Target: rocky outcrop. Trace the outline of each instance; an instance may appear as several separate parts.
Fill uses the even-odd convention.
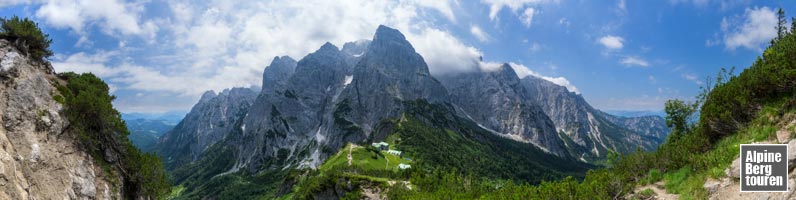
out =
[[[120,178],[106,172],[96,163],[94,158],[80,147],[74,136],[67,131],[69,124],[62,112],[64,107],[52,97],[59,92],[52,84],[61,81],[53,73],[52,68],[49,64],[31,60],[9,45],[8,41],[0,40],[0,100],[0,157],[0,199],[103,199],[120,198]]]
[[[276,91],[284,87],[288,79],[294,73],[297,63],[296,61],[288,56],[284,56],[280,57],[275,57],[269,66],[265,68],[261,87],[262,91],[260,92],[263,94],[272,94]]]

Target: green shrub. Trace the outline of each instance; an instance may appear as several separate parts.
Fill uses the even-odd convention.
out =
[[[141,195],[158,198],[167,195],[170,190],[170,185],[167,181],[165,171],[160,158],[153,154],[143,153],[133,145],[127,138],[128,130],[118,111],[113,108],[112,102],[116,97],[108,94],[109,88],[102,80],[90,73],[78,75],[70,72],[59,75],[67,81],[67,85],[57,87],[62,96],[65,109],[65,114],[71,123],[69,130],[77,135],[82,147],[92,154],[98,163],[102,164],[105,171],[110,171],[111,166],[116,168],[123,172],[125,189],[128,198]],[[119,160],[110,163],[106,162],[108,155],[107,151],[119,156]]]
[[[22,19],[16,16],[9,18],[0,18],[0,38],[8,40],[19,50],[37,60],[42,60],[53,55],[53,53],[49,48],[52,41],[49,37],[49,35],[42,32],[37,23],[27,18]]]
[[[652,184],[657,182],[663,179],[663,176],[659,169],[650,169],[647,174],[646,178],[642,181],[642,184]]]

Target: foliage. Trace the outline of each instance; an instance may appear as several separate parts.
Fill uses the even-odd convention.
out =
[[[666,125],[671,129],[670,137],[678,137],[684,133],[690,132],[694,125],[693,123],[698,106],[699,106],[697,102],[691,103],[676,99],[674,100],[669,100],[665,102],[666,121]]]
[[[647,174],[645,178],[639,183],[643,185],[649,184],[653,184],[663,179],[663,175],[659,169],[650,169]]]
[[[68,82],[66,86],[59,85],[58,89],[63,98],[65,109],[65,114],[71,123],[69,130],[76,134],[83,148],[90,152],[99,163],[103,163],[107,170],[110,164],[123,172],[126,197],[136,196],[163,197],[170,191],[170,186],[166,179],[166,175],[160,158],[153,154],[143,153],[131,144],[127,138],[128,132],[125,123],[121,120],[120,113],[114,109],[111,102],[116,98],[108,93],[109,88],[102,80],[90,73],[79,75],[71,72],[59,75]],[[117,156],[119,160],[114,160]]]
[[[52,41],[49,37],[49,35],[42,32],[37,23],[27,18],[20,19],[17,15],[10,18],[0,18],[0,38],[8,40],[13,43],[15,47],[30,56],[35,60],[39,61],[45,58],[53,55],[53,52],[49,48]]]
[[[452,108],[437,104],[431,104],[423,100],[418,100],[405,103],[408,110],[394,129],[394,133],[400,135],[400,139],[395,145],[413,159],[422,170],[431,171],[437,168],[445,170],[459,169],[463,174],[481,177],[500,179],[509,179],[520,182],[539,183],[544,180],[551,181],[573,176],[579,179],[583,177],[583,173],[594,166],[559,157],[546,153],[530,144],[518,142],[486,131],[471,121],[462,119],[453,114]]]
[[[408,173],[404,170],[399,170],[396,166],[400,163],[411,163],[411,162],[391,154],[384,154],[368,145],[364,147],[349,144],[340,150],[338,153],[327,159],[327,161],[316,170],[310,170],[300,177],[298,182],[293,190],[293,198],[298,199],[313,199],[322,198],[316,195],[334,193],[344,199],[350,197],[359,197],[361,191],[357,188],[360,186],[377,186],[386,185],[389,180],[408,180]],[[348,166],[348,154],[350,149],[352,159],[352,164]],[[355,188],[351,189],[340,190],[339,188]],[[349,187],[349,183],[354,184]],[[344,194],[339,194],[339,192],[344,192]]]

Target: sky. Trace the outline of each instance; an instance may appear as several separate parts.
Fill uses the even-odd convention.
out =
[[[347,42],[371,38],[379,24],[383,24],[400,30],[427,62],[432,76],[477,70],[488,71],[503,63],[510,63],[519,76],[539,76],[580,94],[594,107],[603,110],[660,111],[667,99],[693,100],[702,86],[722,68],[736,67],[736,73],[750,66],[775,35],[776,9],[782,7],[789,19],[796,10],[796,3],[791,1],[713,0],[672,0],[650,1],[618,0],[595,1],[587,0],[416,0],[381,1],[363,0],[327,1],[239,1],[215,0],[203,1],[157,0],[0,0],[0,17],[18,16],[34,19],[53,40],[51,48],[55,53],[50,59],[56,71],[92,72],[106,81],[117,98],[113,104],[119,111],[145,113],[187,112],[206,90],[220,91],[226,88],[260,86],[263,71],[275,56],[287,55],[297,60],[316,50],[327,41],[339,47]]]

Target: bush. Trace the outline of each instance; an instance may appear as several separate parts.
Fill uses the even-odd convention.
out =
[[[126,197],[144,196],[157,198],[165,196],[170,190],[170,185],[167,181],[165,171],[160,158],[153,154],[143,153],[133,145],[127,138],[128,130],[118,111],[113,108],[112,102],[116,97],[108,94],[109,88],[102,80],[90,73],[79,75],[71,72],[59,75],[67,81],[67,86],[59,85],[58,89],[62,96],[65,109],[65,114],[71,123],[69,131],[76,134],[82,148],[86,149],[104,169],[109,171],[113,166],[123,172]],[[111,159],[114,155],[118,155],[118,160]]]
[[[22,19],[16,16],[9,19],[0,18],[0,38],[10,41],[19,50],[36,60],[42,60],[53,55],[53,53],[49,48],[52,41],[49,37],[49,35],[42,32],[37,23],[27,18]]]

